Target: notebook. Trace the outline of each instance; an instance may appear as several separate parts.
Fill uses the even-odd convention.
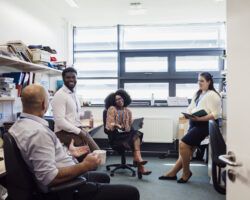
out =
[[[202,117],[207,115],[207,112],[204,110],[200,110],[192,114],[190,114],[182,112],[182,113],[185,117],[185,118],[189,119],[195,117]]]

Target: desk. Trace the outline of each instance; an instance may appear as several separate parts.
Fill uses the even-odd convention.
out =
[[[100,128],[103,126],[103,121],[101,120],[94,120],[94,124],[93,128],[89,128],[89,119],[84,119],[82,120],[81,121],[81,122],[83,126],[83,127],[87,127],[84,129],[87,130],[92,137],[93,137],[93,136],[99,129]]]

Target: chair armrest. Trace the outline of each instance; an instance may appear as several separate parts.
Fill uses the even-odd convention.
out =
[[[49,190],[49,192],[59,192],[65,190],[72,189],[76,188],[81,185],[86,184],[86,179],[83,177],[79,177],[75,179],[74,179],[58,185],[50,187]]]

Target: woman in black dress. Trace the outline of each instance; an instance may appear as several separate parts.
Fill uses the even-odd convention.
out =
[[[116,145],[120,146],[123,145],[127,149],[132,149],[134,158],[134,163],[138,168],[138,176],[147,175],[151,174],[151,171],[145,170],[144,165],[148,162],[142,159],[140,147],[141,145],[143,135],[140,131],[132,130],[132,113],[127,107],[131,102],[131,98],[125,90],[120,89],[114,93],[111,93],[105,100],[105,106],[107,110],[106,127],[105,127],[109,132],[108,136],[110,141],[112,145]]]
[[[192,157],[193,152],[197,146],[199,146],[202,140],[203,140],[209,135],[208,128],[208,120],[216,120],[220,117],[221,111],[221,99],[219,93],[215,89],[213,83],[213,79],[211,74],[207,72],[204,72],[200,74],[198,79],[199,89],[194,96],[187,110],[188,113],[191,114],[196,112],[200,110],[205,110],[208,115],[201,117],[193,117],[190,121],[190,126],[187,134],[181,139],[179,146],[179,157],[174,167],[164,175],[158,178],[161,180],[177,180],[177,173],[183,168],[183,172],[181,178],[176,182],[181,183],[185,183],[189,180],[193,173],[190,170],[190,160]]]

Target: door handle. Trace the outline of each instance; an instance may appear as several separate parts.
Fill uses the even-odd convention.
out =
[[[242,166],[242,163],[240,162],[236,162],[236,158],[234,153],[230,151],[229,150],[228,154],[219,156],[219,159],[226,164],[230,166],[237,167],[238,167]]]

